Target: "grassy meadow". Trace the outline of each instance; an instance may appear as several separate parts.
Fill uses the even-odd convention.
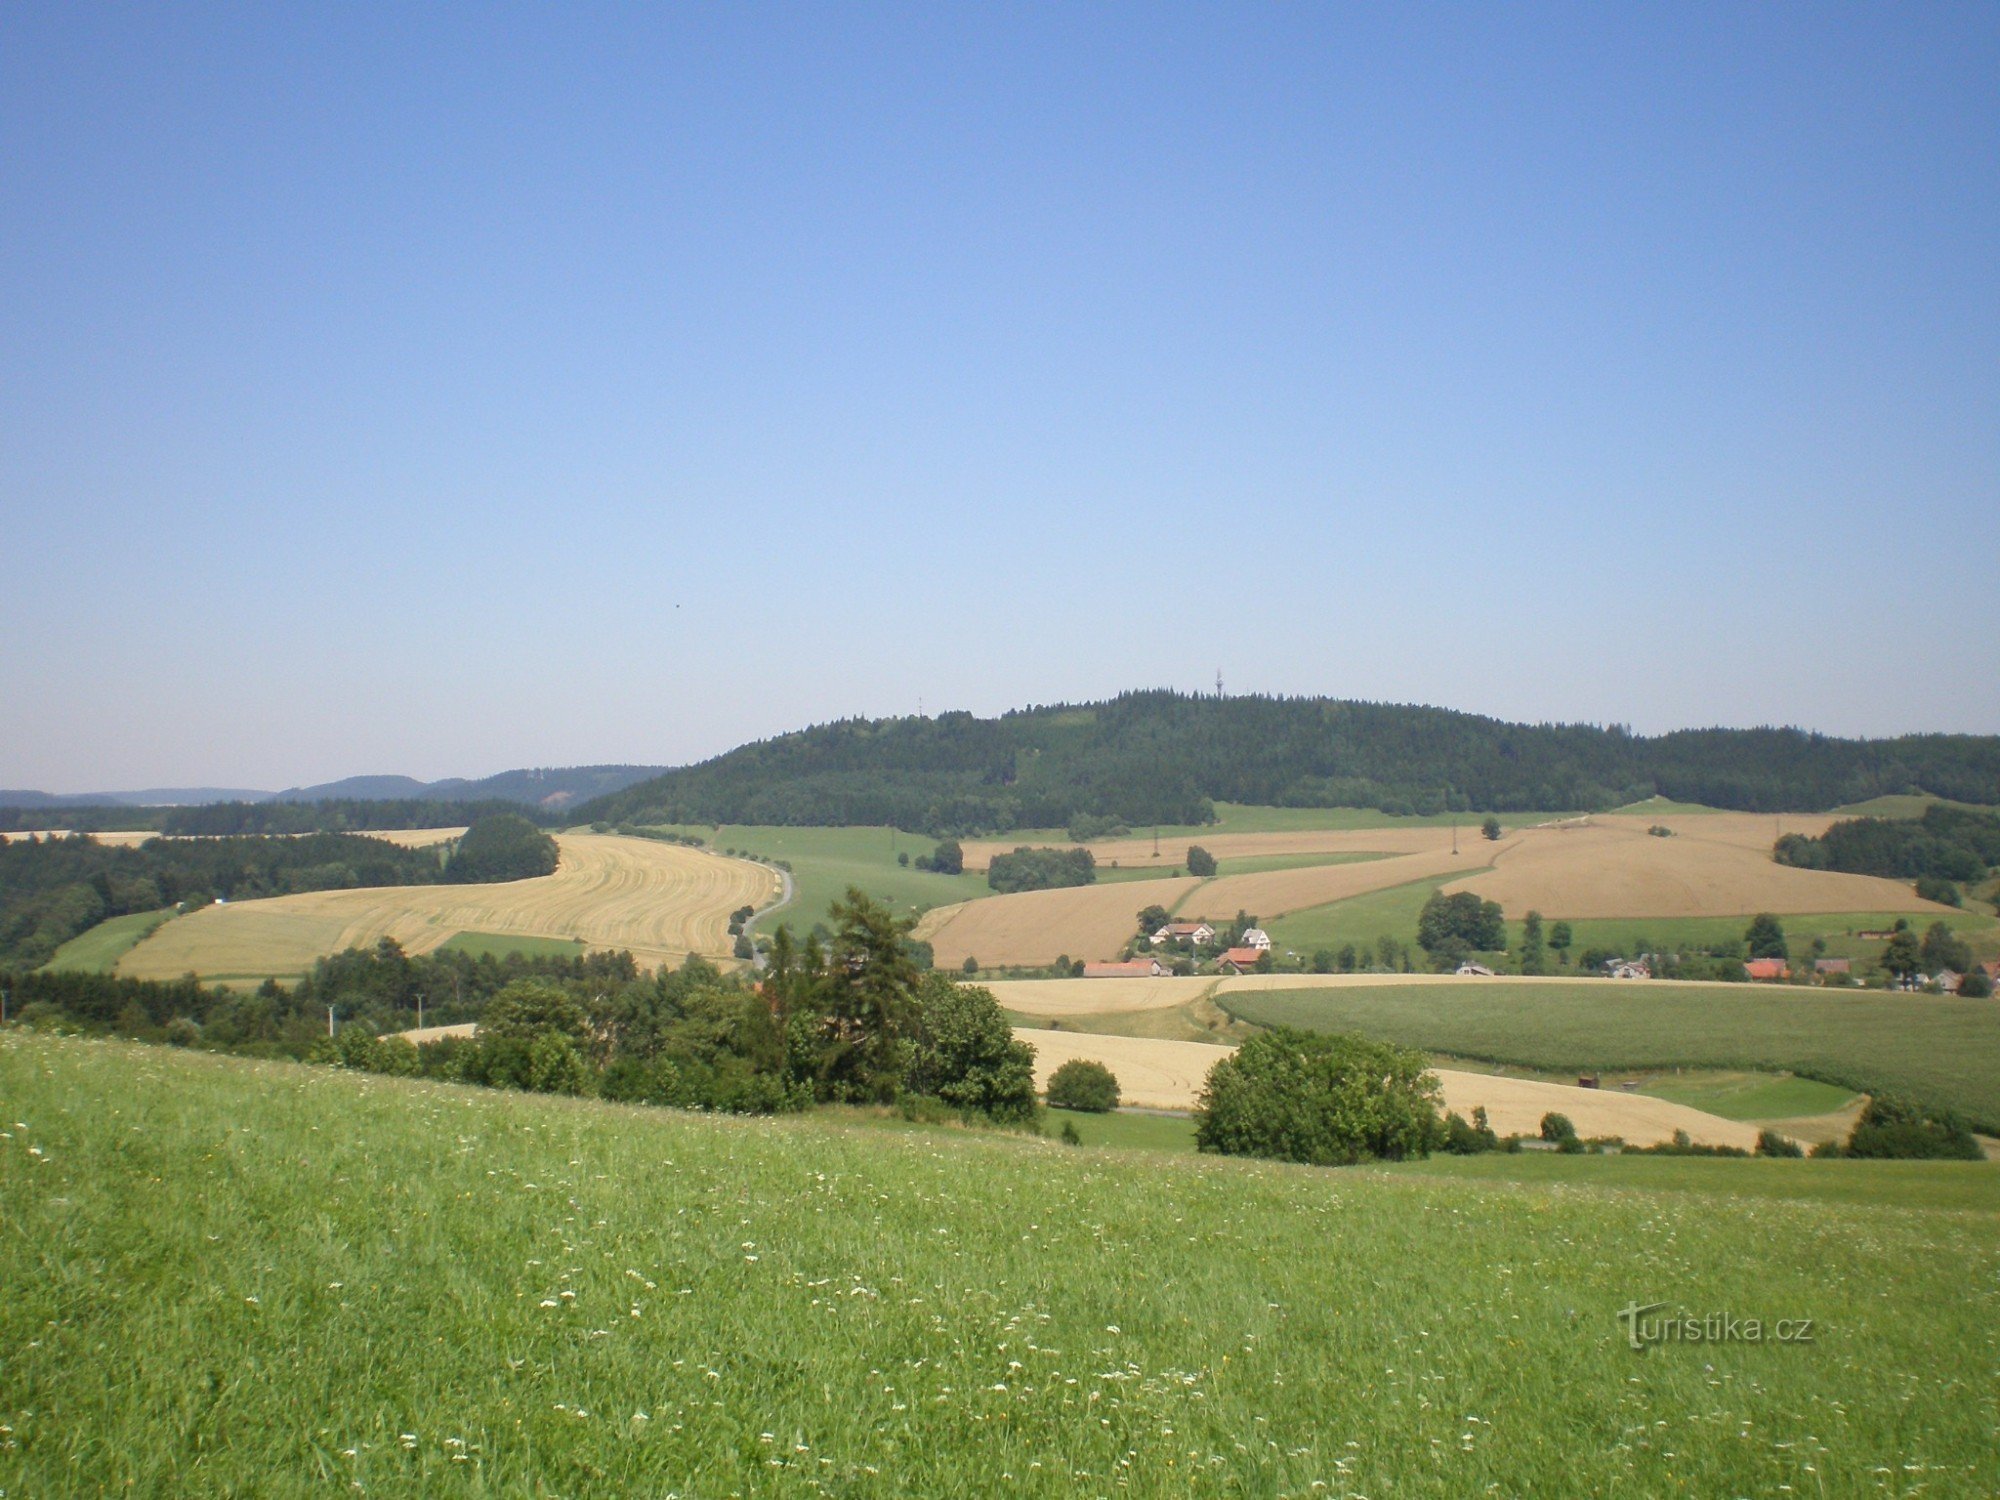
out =
[[[1476,981],[1443,979],[1436,983],[1220,993],[1215,1003],[1239,1020],[1254,1025],[1356,1032],[1433,1052],[1549,1070],[1606,1071],[1684,1067],[1792,1072],[1857,1090],[1898,1092],[1962,1112],[1978,1129],[2000,1133],[2000,1004],[1945,997],[1752,985],[1688,985],[1636,982],[1483,985]]]
[[[718,854],[731,847],[768,859],[788,861],[794,881],[792,904],[758,921],[758,931],[765,934],[788,922],[800,932],[825,919],[828,906],[854,885],[903,915],[991,894],[983,873],[952,876],[921,871],[898,863],[897,855],[929,855],[937,840],[884,827],[804,827],[741,825],[673,827],[672,831],[699,836]]]
[[[1898,920],[1908,921],[1919,934],[1939,919],[1966,939],[1979,957],[2000,955],[2000,920],[1986,913],[1983,903],[1970,902],[1961,912],[1926,914],[1867,912],[1786,915],[1780,918],[1795,964],[1811,964],[1810,946],[1815,938],[1825,940],[1825,956],[1871,962],[1881,956],[1883,940],[1859,938],[1859,932],[1890,930]],[[1754,914],[1714,917],[1572,919],[1572,959],[1593,946],[1626,955],[1648,952],[1691,952],[1730,942],[1741,943]],[[1518,951],[1524,925],[1519,920],[1508,921],[1510,951]]]
[[[585,952],[585,945],[580,939],[526,936],[515,934],[461,931],[445,941],[437,951],[464,953],[474,958],[490,956],[499,959],[517,953],[527,957],[573,957]]]
[[[2000,1486],[2000,1229],[1983,1167],[1913,1170],[1898,1206],[1828,1199],[1838,1163],[1588,1163],[1602,1187],[1567,1162],[1334,1171],[1043,1145],[987,1136],[686,1115],[0,1032],[0,1492],[23,1496],[106,1492],[425,1495],[985,1495],[1974,1494]],[[1813,1342],[1627,1345],[1618,1309],[1657,1301],[1692,1315],[1814,1319]],[[1754,1172],[1758,1192],[1656,1191],[1639,1167]]]
[[[1279,952],[1294,951],[1309,957],[1320,949],[1335,951],[1349,942],[1362,952],[1367,963],[1379,936],[1387,936],[1406,944],[1414,944],[1419,914],[1435,890],[1457,878],[1447,875],[1423,879],[1307,909],[1270,920],[1265,925]]]
[[[109,973],[123,956],[176,914],[176,907],[133,913],[104,920],[61,945],[45,965],[48,969]]]

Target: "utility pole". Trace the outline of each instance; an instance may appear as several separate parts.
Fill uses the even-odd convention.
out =
[[[423,1011],[424,997],[420,992],[416,996],[416,1002],[418,1025],[419,1030],[423,1029]]]
[[[328,1035],[330,1039],[334,1037],[335,1033],[335,1008],[332,1004],[327,1006],[328,1024]]]

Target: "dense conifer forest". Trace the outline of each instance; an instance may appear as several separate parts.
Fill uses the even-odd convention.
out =
[[[1140,824],[1206,822],[1216,801],[1307,807],[1370,807],[1393,813],[1604,809],[1654,795],[1747,811],[1819,811],[1880,795],[1920,790],[1966,802],[2000,802],[2000,736],[1917,735],[1888,740],[1847,740],[1793,729],[1689,730],[1645,738],[1616,725],[1515,724],[1443,709],[1310,698],[1206,697],[1147,690],[1102,703],[1030,708],[987,720],[960,711],[932,717],[840,721],[755,743],[583,805],[575,817],[632,823],[885,824],[942,835],[1063,827],[1092,816]]]

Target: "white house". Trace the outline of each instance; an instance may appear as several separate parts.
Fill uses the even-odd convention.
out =
[[[1455,970],[1455,974],[1462,977],[1495,977],[1496,972],[1488,967],[1472,961],[1466,961]]]
[[[1153,939],[1156,943],[1186,941],[1199,945],[1211,942],[1216,934],[1214,928],[1206,922],[1169,922],[1153,934]]]
[[[1643,961],[1618,961],[1607,966],[1608,976],[1614,979],[1645,980],[1652,978],[1650,967]]]
[[[1261,952],[1271,951],[1272,941],[1267,932],[1260,928],[1251,927],[1245,929],[1241,938],[1240,946],[1256,949]]]

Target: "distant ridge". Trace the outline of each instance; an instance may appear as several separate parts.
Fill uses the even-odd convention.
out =
[[[27,810],[96,807],[180,807],[221,803],[310,802],[326,800],[511,801],[554,811],[586,799],[605,796],[665,772],[662,766],[603,765],[580,767],[518,769],[479,779],[449,778],[431,783],[396,775],[360,776],[277,792],[230,788],[168,788],[75,794],[52,794],[40,791],[0,789],[0,808]]]
[[[1690,729],[1647,738],[1618,725],[1522,724],[1439,708],[1316,698],[1228,697],[1157,690],[1127,693],[1107,702],[1037,706],[985,720],[966,713],[833,722],[758,742],[577,806],[576,819],[621,822],[835,825],[885,824],[939,835],[1074,827],[1109,820],[1130,825],[1203,823],[1217,801],[1301,807],[1373,807],[1394,814],[1609,809],[1656,795],[1747,812],[1820,811],[1889,793],[1924,792],[1969,803],[2000,803],[2000,736],[1930,734],[1852,741],[1792,728]]]

